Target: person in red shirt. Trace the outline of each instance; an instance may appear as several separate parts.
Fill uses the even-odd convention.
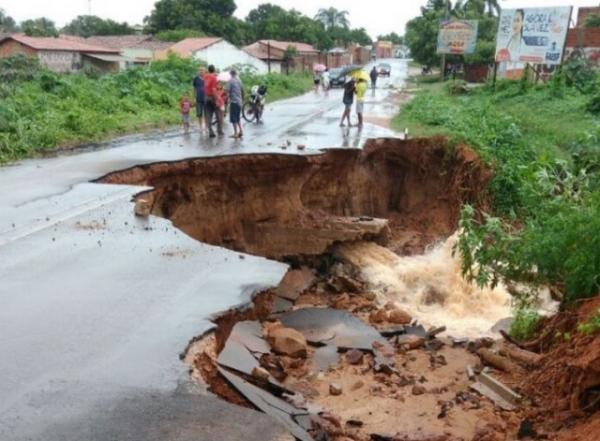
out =
[[[205,112],[206,124],[209,129],[209,135],[212,139],[216,136],[211,123],[214,115],[218,111],[217,102],[217,96],[218,92],[217,85],[217,77],[215,67],[213,64],[208,67],[208,73],[204,75],[205,105]],[[222,118],[218,118],[218,133],[221,137],[224,134],[223,129]]]

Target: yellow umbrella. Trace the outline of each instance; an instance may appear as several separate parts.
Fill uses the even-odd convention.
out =
[[[370,78],[368,73],[363,70],[356,70],[351,73],[351,75],[355,80],[359,80],[362,79],[368,82]]]

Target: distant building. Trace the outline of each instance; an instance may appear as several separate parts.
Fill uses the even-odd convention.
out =
[[[155,55],[155,59],[163,59],[167,58],[169,53],[173,53],[186,58],[192,58],[206,62],[208,64],[212,64],[219,69],[225,69],[234,65],[249,65],[255,68],[258,73],[265,73],[269,70],[267,63],[247,52],[238,48],[221,38],[211,37],[205,37],[203,38],[189,38],[172,45],[165,49],[157,51]]]
[[[320,63],[325,64],[325,60],[321,59],[319,50],[307,43],[288,41],[266,40],[260,40],[243,48],[244,51],[270,65],[271,72],[280,72],[288,70],[312,71],[314,65]],[[294,56],[290,59],[286,56],[289,48],[294,48]]]
[[[94,36],[84,39],[84,42],[92,45],[105,47],[118,50],[122,56],[126,58],[125,65],[121,68],[148,64],[154,59],[157,52],[167,49],[174,43],[165,42],[161,41],[150,35],[125,35],[123,36]]]
[[[63,38],[41,37],[30,37],[20,34],[10,34],[0,38],[0,58],[5,58],[20,53],[37,58],[42,66],[59,73],[77,72],[85,70],[94,70],[102,72],[118,71],[125,58],[121,56],[119,50],[89,44],[74,40]]]
[[[383,58],[394,58],[393,47],[393,43],[390,41],[377,41],[374,45],[374,49],[375,55],[378,59]]]
[[[600,7],[591,7],[583,8],[579,8],[577,22],[577,26],[568,30],[566,44],[565,59],[579,56],[583,56],[598,66],[600,66],[600,28],[586,28],[585,23],[588,16],[593,14],[600,15]]]

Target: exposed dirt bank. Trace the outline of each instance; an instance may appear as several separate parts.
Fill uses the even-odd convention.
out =
[[[479,203],[484,197],[484,187],[492,175],[468,148],[450,150],[444,138],[406,140],[380,139],[370,141],[363,150],[332,149],[317,155],[298,155],[260,154],[207,158],[142,166],[111,174],[99,180],[106,183],[147,185],[155,188],[153,192],[140,196],[150,201],[152,213],[172,220],[177,227],[200,241],[254,254],[278,259],[301,255],[314,256],[322,254],[334,243],[361,240],[372,240],[388,245],[394,251],[404,255],[418,252],[435,239],[448,236],[456,230],[460,207],[465,203]]]

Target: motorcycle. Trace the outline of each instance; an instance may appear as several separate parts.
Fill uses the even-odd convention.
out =
[[[263,85],[259,86],[255,84],[251,89],[249,98],[242,108],[242,115],[247,122],[251,122],[256,121],[257,124],[260,123],[264,110],[266,102],[267,86]]]

